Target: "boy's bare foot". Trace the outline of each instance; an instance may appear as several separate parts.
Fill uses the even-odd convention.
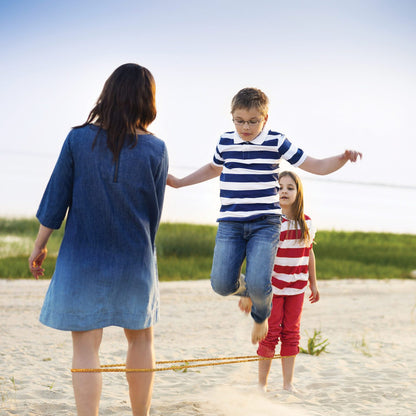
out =
[[[247,314],[251,312],[252,304],[250,297],[241,297],[238,304],[241,311]]]
[[[254,322],[252,333],[252,344],[256,344],[261,341],[267,336],[268,328],[268,321],[267,319],[261,323]]]

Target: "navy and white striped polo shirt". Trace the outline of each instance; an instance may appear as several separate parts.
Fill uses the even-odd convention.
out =
[[[219,140],[213,160],[214,165],[223,167],[220,179],[220,188],[221,210],[217,221],[249,221],[265,215],[277,215],[281,214],[278,195],[278,178],[279,160],[284,159],[294,166],[299,166],[306,160],[306,154],[294,145],[282,134],[271,131],[263,130],[256,138],[249,142],[241,139],[237,132],[224,133]]]

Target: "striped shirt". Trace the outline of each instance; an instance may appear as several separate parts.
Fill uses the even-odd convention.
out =
[[[309,255],[316,232],[309,217],[305,215],[305,219],[310,233],[310,241],[306,242],[299,240],[301,233],[300,229],[295,229],[295,222],[287,220],[283,215],[280,234],[280,239],[272,273],[272,285],[273,293],[277,295],[296,295],[305,292],[309,276]]]
[[[306,154],[294,145],[282,134],[271,131],[263,130],[253,141],[245,141],[240,138],[237,132],[229,132],[222,135],[217,146],[213,161],[214,166],[224,166],[220,178],[220,190],[221,208],[219,217],[217,221],[249,221],[267,215],[281,215],[281,210],[278,197],[278,172],[280,159],[284,159],[294,166],[299,166],[306,160]]]

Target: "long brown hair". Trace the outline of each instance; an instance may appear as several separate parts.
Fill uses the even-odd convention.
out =
[[[136,129],[140,129],[148,133],[147,128],[156,118],[155,90],[156,90],[154,78],[148,69],[139,65],[131,63],[127,63],[117,68],[106,81],[96,104],[89,114],[86,122],[81,127],[94,123],[107,132],[107,145],[113,154],[114,161],[118,160],[120,152],[126,142],[129,147],[134,147],[137,143],[137,138]],[[98,135],[98,133],[93,144],[93,148]]]
[[[310,234],[305,220],[304,209],[304,195],[302,182],[297,174],[291,171],[284,171],[279,173],[279,178],[287,176],[291,178],[295,183],[297,191],[297,195],[292,207],[292,211],[294,215],[295,228],[298,229],[299,228],[301,232],[300,235],[300,240],[306,242],[310,242]]]

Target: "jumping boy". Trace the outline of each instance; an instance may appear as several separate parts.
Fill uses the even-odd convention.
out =
[[[261,90],[253,88],[244,88],[234,96],[231,106],[231,112],[236,130],[225,133],[221,136],[212,161],[185,177],[180,179],[168,174],[167,184],[175,188],[197,184],[221,175],[220,180],[220,194],[221,204],[211,274],[211,286],[216,293],[224,296],[235,294],[250,297],[252,302],[251,315],[254,321],[251,338],[253,345],[265,338],[268,331],[268,318],[271,312],[272,294],[271,276],[279,238],[281,210],[278,195],[278,172],[280,159],[284,159],[294,166],[318,175],[327,175],[341,168],[347,161],[356,162],[361,153],[353,150],[347,150],[342,154],[322,159],[316,159],[307,155],[292,143],[282,134],[264,128],[268,118],[268,98]],[[240,272],[245,257],[246,259],[245,283],[240,278]]]

